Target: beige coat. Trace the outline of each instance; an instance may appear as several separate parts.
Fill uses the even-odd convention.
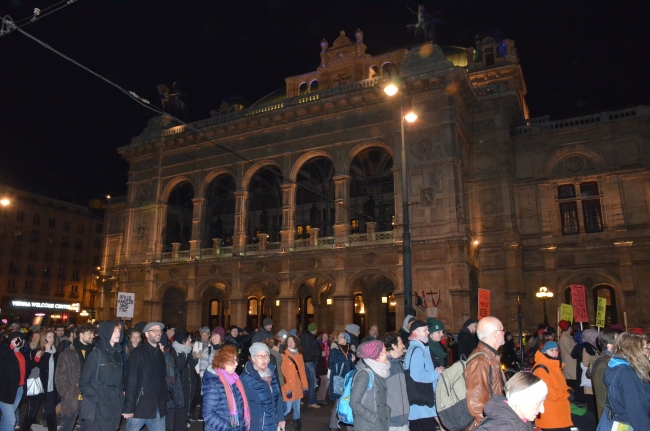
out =
[[[577,380],[576,369],[577,365],[577,361],[571,357],[571,352],[574,347],[576,343],[572,336],[567,332],[563,332],[560,338],[559,342],[560,352],[562,360],[565,364],[564,368],[561,370],[566,380]]]

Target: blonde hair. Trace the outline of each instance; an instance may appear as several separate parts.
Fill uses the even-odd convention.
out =
[[[650,364],[643,348],[643,343],[648,341],[644,335],[627,332],[624,332],[618,336],[612,350],[612,356],[617,356],[627,360],[639,378],[644,382],[650,382]]]
[[[41,332],[41,334],[38,349],[42,351],[41,352],[45,353],[45,345],[47,341],[47,335],[51,333],[56,337],[56,335],[54,331],[48,329],[48,330]]]

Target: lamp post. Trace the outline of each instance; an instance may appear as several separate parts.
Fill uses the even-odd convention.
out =
[[[400,119],[401,141],[401,167],[402,189],[403,230],[403,271],[404,295],[405,315],[410,313],[412,309],[412,279],[411,256],[411,242],[409,222],[408,189],[407,182],[407,173],[406,158],[404,121],[411,123],[417,120],[417,115],[411,111],[404,113],[403,98],[402,93],[400,93]],[[384,89],[385,93],[391,97],[397,94],[400,90],[395,83],[389,83]]]
[[[536,297],[543,301],[544,317],[544,324],[548,326],[548,319],[546,307],[546,301],[552,298],[553,297],[553,293],[548,290],[545,286],[543,286],[539,288],[538,292],[536,292]]]

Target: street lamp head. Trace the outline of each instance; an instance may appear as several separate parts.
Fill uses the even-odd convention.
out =
[[[536,292],[536,297],[537,297],[543,300],[549,299],[553,297],[553,293],[549,291],[548,290],[545,286],[541,286],[543,287],[540,287],[538,292]]]
[[[393,96],[398,93],[398,88],[394,83],[390,83],[385,87],[384,88],[384,92],[389,96]]]
[[[2,205],[4,207],[8,206],[10,204],[10,200],[6,198],[2,198],[1,200],[0,198],[0,205]]]
[[[408,112],[404,117],[404,118],[407,122],[411,123],[417,120],[418,116],[413,112]]]

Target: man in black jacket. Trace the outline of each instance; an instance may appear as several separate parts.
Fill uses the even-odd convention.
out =
[[[308,407],[313,408],[320,408],[320,405],[316,401],[316,365],[321,355],[315,335],[317,332],[317,325],[313,322],[308,325],[307,330],[302,332],[300,336],[300,343],[302,347],[304,363],[308,381]]]
[[[470,356],[472,352],[478,345],[478,339],[476,334],[478,321],[475,319],[467,319],[458,334],[458,358],[454,358],[454,360],[459,359],[466,360]]]
[[[127,420],[126,431],[138,431],[146,425],[149,431],[165,431],[165,418],[168,393],[166,378],[166,365],[163,351],[159,345],[164,325],[158,322],[150,322],[145,327],[143,332],[146,337],[147,341],[134,349],[131,353],[128,360],[124,379],[125,393],[125,400],[122,415]]]
[[[0,410],[2,414],[2,419],[0,423],[0,429],[12,429],[16,423],[16,414],[18,406],[22,397],[25,383],[26,366],[26,362],[24,357],[20,350],[24,342],[24,335],[18,331],[12,331],[7,336],[7,345],[0,347],[0,382]]]

